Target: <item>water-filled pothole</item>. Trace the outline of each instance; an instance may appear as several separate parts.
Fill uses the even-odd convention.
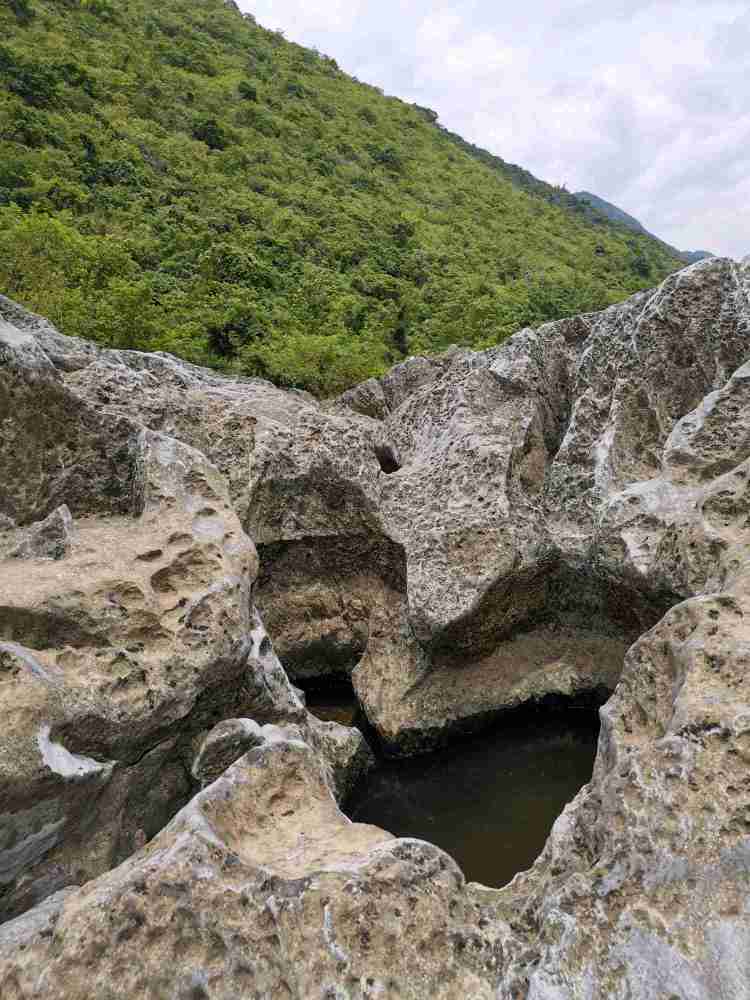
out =
[[[354,821],[374,824],[398,836],[415,837],[435,844],[454,857],[467,879],[499,887],[530,866],[541,851],[555,819],[584,784],[590,780],[598,737],[598,716],[595,709],[574,709],[545,718],[539,712],[518,722],[466,738],[445,749],[410,759],[383,760],[359,783],[345,804],[345,811]]]
[[[311,713],[323,721],[333,721],[346,726],[356,726],[361,712],[359,704],[354,694],[350,683],[341,681],[330,682],[324,686],[306,686],[304,690],[306,706]]]

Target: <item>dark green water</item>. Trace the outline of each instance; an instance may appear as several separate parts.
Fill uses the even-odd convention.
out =
[[[535,714],[530,721],[472,736],[436,753],[402,760],[382,761],[355,789],[344,808],[352,820],[375,824],[398,836],[416,837],[439,845],[457,861],[467,879],[498,887],[508,882],[516,873],[530,867],[542,849],[556,817],[591,776],[598,734],[598,717],[594,710],[573,709],[541,723]]]

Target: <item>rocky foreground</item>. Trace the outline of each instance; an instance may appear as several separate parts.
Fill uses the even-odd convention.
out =
[[[61,336],[49,324],[0,297],[0,920],[0,997],[25,998],[513,998],[533,1000],[744,1000],[750,993],[750,266],[712,258],[670,277],[661,287],[600,313],[524,330],[496,349],[411,359],[327,404],[253,379],[229,379],[166,356],[113,351]],[[563,812],[535,866],[501,890],[466,883],[454,862],[436,847],[348,821],[336,805],[370,759],[360,733],[312,718],[292,682],[351,672],[357,695],[384,749],[397,755],[422,751],[528,703],[609,692],[593,779]]]

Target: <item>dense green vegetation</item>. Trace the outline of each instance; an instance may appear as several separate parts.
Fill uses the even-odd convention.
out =
[[[114,346],[170,351],[194,361],[328,394],[381,370],[406,353],[439,350],[452,343],[489,346],[524,325],[603,306],[656,282],[680,264],[655,240],[589,218],[523,185],[497,160],[439,129],[434,112],[401,102],[343,74],[332,59],[285,41],[219,0],[6,0],[0,15],[0,290],[51,318],[64,331]]]
[[[574,197],[579,204],[587,206],[592,212],[637,233],[646,235],[658,239],[643,226],[638,220],[615,205],[590,192],[583,191],[575,193]],[[693,251],[682,251],[662,242],[667,251],[687,263],[693,263],[715,255],[710,252],[701,250]]]

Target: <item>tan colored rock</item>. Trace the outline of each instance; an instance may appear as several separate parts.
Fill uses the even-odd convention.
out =
[[[251,751],[191,801],[154,840],[128,862],[76,892],[58,897],[0,928],[0,994],[13,1000],[58,996],[71,1000],[88,1000],[92,995],[116,998],[209,997],[215,1000],[260,997],[435,998],[468,997],[485,1000],[498,996],[502,954],[497,929],[477,931],[484,916],[452,860],[436,848],[418,841],[396,840],[376,828],[349,822],[337,809],[320,763],[305,742],[270,736],[262,746]]]
[[[677,606],[630,650],[618,691],[602,710],[602,731],[593,779],[558,819],[543,853],[532,870],[517,877],[497,898],[502,899],[500,914],[520,913],[517,938],[509,951],[506,989],[535,1000],[580,1000],[605,993],[616,1000],[658,997],[744,999],[748,992],[747,957],[750,952],[750,879],[748,875],[750,802],[747,774],[750,711],[747,660],[750,650],[750,576],[745,575],[740,589],[694,599]]]
[[[0,741],[0,833],[1,906],[5,915],[16,913],[62,886],[87,880],[112,866],[132,850],[139,829],[152,837],[190,793],[189,767],[193,737],[220,716],[251,715],[259,720],[304,717],[304,710],[289,687],[258,617],[251,613],[250,592],[258,568],[255,550],[231,508],[222,476],[200,453],[164,435],[143,431],[134,445],[133,502],[137,517],[81,518],[65,559],[8,559],[0,563],[0,691],[4,720]]]
[[[750,268],[714,259],[684,270],[656,290],[600,313],[525,331],[492,351],[410,360],[383,379],[383,421],[250,382],[225,380],[168,358],[89,351],[59,337],[40,321],[15,317],[0,354],[0,384],[29,383],[75,414],[71,469],[93,461],[91,480],[61,476],[32,440],[29,488],[15,484],[1,505],[7,518],[27,524],[49,513],[58,483],[71,485],[78,528],[66,558],[2,562],[0,696],[9,724],[0,738],[0,777],[4,782],[0,869],[7,914],[50,898],[0,928],[0,996],[12,998],[157,997],[502,998],[506,1000],[746,1000],[749,952],[750,577],[746,365],[750,351]],[[229,500],[274,552],[266,590],[282,639],[300,658],[323,634],[351,652],[368,642],[354,678],[366,710],[395,751],[420,749],[524,701],[618,685],[606,707],[593,779],[561,815],[537,864],[500,890],[465,884],[454,863],[436,848],[348,822],[334,805],[348,767],[359,755],[355,737],[307,718],[249,601],[255,561]],[[226,719],[248,719],[257,745],[199,793],[160,831],[190,792],[189,767],[203,746],[199,778],[215,776],[242,743]],[[212,459],[232,474],[229,492],[215,466],[192,449],[152,430],[138,433],[135,386],[148,423],[206,438]],[[139,518],[97,498],[108,481],[128,484]],[[113,466],[101,458],[101,445],[123,432],[128,446]],[[363,555],[346,564],[345,538],[354,553],[396,551],[385,570]],[[386,473],[375,449],[388,446],[400,468]],[[306,623],[294,592],[316,599]],[[167,549],[176,527],[185,549]]]
[[[227,719],[217,724],[202,741],[191,768],[191,775],[204,787],[213,782],[232,764],[252,748],[263,744],[264,740],[263,728],[250,719]]]
[[[341,803],[355,783],[374,763],[374,757],[362,733],[357,729],[330,722],[323,722],[309,714],[297,724],[280,727],[268,725],[262,726],[250,719],[227,719],[215,726],[203,740],[191,768],[191,773],[197,782],[203,787],[215,780],[232,764],[252,748],[280,739],[306,740],[317,754],[336,799]]]
[[[307,725],[301,728],[304,736],[318,755],[328,776],[329,782],[337,802],[344,803],[347,796],[361,777],[375,765],[375,758],[363,734],[359,729],[330,721],[322,721],[308,714]]]

